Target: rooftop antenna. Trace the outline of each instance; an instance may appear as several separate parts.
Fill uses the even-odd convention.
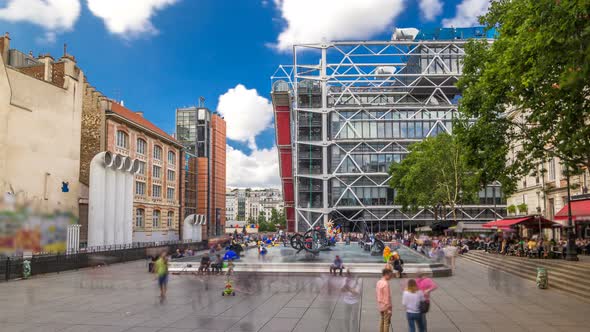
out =
[[[200,108],[203,107],[204,107],[205,102],[205,98],[202,96],[200,96],[199,99],[199,104],[198,104]]]
[[[67,43],[64,43],[63,50],[63,56],[66,56],[67,54]]]

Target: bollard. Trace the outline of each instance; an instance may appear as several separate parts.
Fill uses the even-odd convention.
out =
[[[31,273],[31,265],[29,260],[24,260],[23,263],[23,277],[24,279],[28,279],[30,277]]]
[[[536,282],[537,288],[542,289],[547,289],[548,287],[548,274],[546,269],[542,267],[538,267],[537,270],[537,275]]]

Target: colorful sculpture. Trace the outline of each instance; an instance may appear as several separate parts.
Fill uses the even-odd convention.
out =
[[[387,245],[384,249],[383,254],[383,258],[385,263],[387,263],[392,255],[391,248],[388,246]]]
[[[231,279],[228,278],[224,289],[222,293],[222,296],[235,296],[235,292],[233,288],[233,284],[231,280]]]

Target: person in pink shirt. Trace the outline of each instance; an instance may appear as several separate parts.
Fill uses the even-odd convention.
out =
[[[393,276],[393,272],[388,269],[382,269],[382,277],[377,283],[376,288],[376,292],[378,309],[380,313],[380,332],[388,332],[390,328],[392,312],[392,308],[390,287],[389,282]]]
[[[420,273],[415,280],[419,290],[421,290],[424,294],[424,299],[427,304],[428,309],[430,305],[430,293],[438,288],[437,284],[431,279],[427,277],[424,273]],[[422,316],[423,324],[425,330],[427,330],[426,312],[424,312]]]

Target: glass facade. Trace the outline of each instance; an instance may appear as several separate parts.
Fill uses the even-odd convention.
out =
[[[395,204],[395,192],[389,186],[389,168],[392,163],[402,161],[408,153],[410,145],[425,138],[452,132],[460,94],[455,85],[461,74],[463,47],[467,40],[458,38],[450,40],[412,40],[381,42],[338,42],[322,45],[296,46],[297,50],[306,52],[303,63],[294,62],[292,82],[292,139],[294,143],[293,167],[295,179],[296,230],[304,231],[316,224],[332,220],[349,223],[362,220],[376,229],[412,224],[416,226],[430,223],[449,212],[426,210],[415,213],[408,213]],[[479,198],[466,202],[456,210],[457,221],[489,221],[505,215],[505,205],[500,186],[490,186],[480,191]]]

